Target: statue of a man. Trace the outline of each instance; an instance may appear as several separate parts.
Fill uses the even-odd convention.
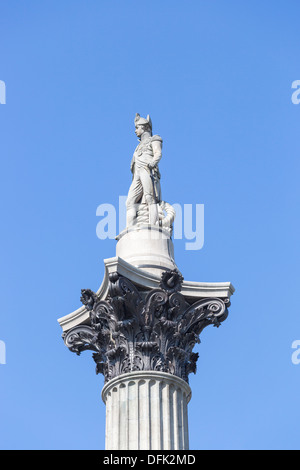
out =
[[[129,191],[127,201],[127,227],[133,225],[136,221],[138,205],[142,203],[146,204],[149,212],[149,224],[154,225],[158,224],[159,219],[158,212],[158,205],[161,201],[160,172],[159,174],[158,164],[162,156],[162,138],[158,135],[152,135],[152,123],[149,114],[146,119],[136,113],[135,122],[135,133],[140,141],[133,155],[131,166],[131,170],[133,174],[132,182]]]

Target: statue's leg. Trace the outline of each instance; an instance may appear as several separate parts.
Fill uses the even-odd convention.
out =
[[[148,172],[149,171],[144,170],[140,175],[143,188],[144,196],[149,209],[149,222],[152,226],[157,224],[159,219],[158,214],[158,209],[156,201],[156,197],[154,193],[154,185],[152,181],[151,176]]]
[[[137,208],[137,204],[140,199],[142,195],[143,191],[142,182],[141,184],[140,178],[134,178],[132,182],[129,190],[127,199],[126,203],[127,209],[127,213],[126,215],[127,219],[126,226],[128,227],[134,225],[134,224],[136,220]]]

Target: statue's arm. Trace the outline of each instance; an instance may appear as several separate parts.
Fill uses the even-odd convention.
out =
[[[152,162],[149,166],[151,167],[149,168],[153,168],[158,164],[162,157],[162,141],[161,137],[157,136],[154,136],[152,139],[153,158]]]

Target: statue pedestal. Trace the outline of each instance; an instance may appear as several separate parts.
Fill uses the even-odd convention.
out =
[[[169,230],[157,226],[147,225],[139,225],[128,228],[123,231],[116,237],[118,241],[116,247],[116,256],[124,260],[135,267],[153,274],[160,276],[163,271],[178,269],[174,260],[174,247]]]

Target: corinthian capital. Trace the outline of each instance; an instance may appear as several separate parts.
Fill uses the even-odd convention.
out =
[[[62,336],[66,345],[72,352],[79,354],[86,349],[94,351],[93,357],[97,365],[96,371],[103,374],[106,382],[119,375],[133,371],[148,370],[166,372],[177,376],[188,382],[188,377],[191,372],[195,373],[198,353],[193,352],[194,345],[200,342],[199,336],[204,328],[209,325],[218,326],[227,318],[229,302],[228,298],[202,298],[191,304],[180,292],[183,278],[177,270],[163,272],[159,288],[152,288],[147,291],[140,289],[131,281],[115,272],[109,275],[108,295],[105,300],[98,299],[96,294],[89,290],[83,291],[82,300],[89,311],[89,325],[80,325],[70,329]]]

